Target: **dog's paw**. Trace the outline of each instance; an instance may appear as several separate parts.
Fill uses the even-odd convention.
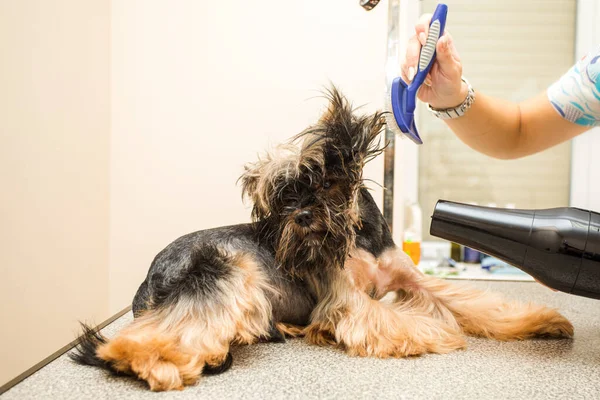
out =
[[[540,336],[558,338],[571,338],[574,334],[574,328],[570,321],[554,309],[545,309],[538,329],[535,333]]]
[[[303,333],[307,342],[313,344],[321,346],[336,345],[337,343],[335,338],[335,334],[332,328],[325,325],[317,323],[313,323],[304,329]]]
[[[409,356],[418,355],[428,353],[444,354],[466,348],[466,340],[462,334],[440,320],[434,319],[427,316],[415,317],[416,325],[406,330],[407,337],[407,352]]]
[[[383,324],[378,327],[368,326],[363,331],[359,329],[352,331],[344,332],[344,328],[337,333],[348,354],[355,356],[372,356],[380,358],[387,358],[391,357],[398,358],[416,356],[428,353],[446,353],[466,347],[465,339],[461,334],[442,322],[427,316],[409,316],[403,324]]]
[[[425,345],[428,353],[445,354],[454,351],[466,348],[466,342],[464,336],[449,327],[446,326],[439,331],[439,336],[435,336],[435,332],[426,340]]]
[[[123,337],[119,337],[100,347],[97,351],[98,357],[107,362],[117,371],[134,375],[147,382],[152,391],[183,390],[184,386],[194,385],[200,376],[204,363],[202,359],[179,350],[178,346],[171,341],[155,339],[142,342]],[[210,365],[216,365],[225,360],[227,353],[221,357],[205,358]]]
[[[459,334],[455,335],[438,337],[438,340],[422,340],[422,338],[403,337],[392,340],[385,338],[374,340],[370,343],[351,344],[343,343],[348,355],[364,357],[370,356],[380,358],[399,358],[419,356],[429,353],[434,353],[443,354],[464,348],[466,344],[465,340]]]
[[[547,307],[533,304],[526,304],[512,303],[499,308],[480,323],[476,324],[470,321],[462,326],[469,333],[478,336],[486,337],[502,341],[523,340],[538,337],[569,338],[573,336],[574,329],[571,323],[563,316],[555,310]]]

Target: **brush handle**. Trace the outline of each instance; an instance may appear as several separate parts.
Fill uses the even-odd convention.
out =
[[[415,122],[414,113],[416,108],[417,98],[417,91],[423,83],[435,59],[437,42],[443,34],[445,26],[447,13],[448,9],[447,5],[439,3],[436,8],[430,22],[427,40],[421,50],[417,67],[417,72],[409,86],[400,76],[392,81],[391,91],[386,99],[390,101],[389,108],[392,112],[392,117],[386,119],[390,119],[389,126],[396,131],[400,131],[416,143],[421,144],[423,143],[419,135]]]
[[[408,89],[410,91],[411,89],[416,91],[421,86],[430,70],[435,60],[436,52],[436,46],[439,39],[443,34],[445,27],[448,9],[447,5],[440,3],[437,6],[431,19],[426,44],[421,49],[417,71],[415,76]]]

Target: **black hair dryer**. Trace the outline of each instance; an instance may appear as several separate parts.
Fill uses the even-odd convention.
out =
[[[474,249],[502,260],[524,271],[548,287],[564,292],[591,298],[600,299],[600,214],[592,211],[569,207],[535,210],[507,209],[484,207],[441,200],[435,206],[430,229],[430,234]]]

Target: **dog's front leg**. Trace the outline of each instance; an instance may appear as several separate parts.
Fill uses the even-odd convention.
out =
[[[429,353],[445,353],[465,347],[465,342],[461,335],[442,320],[436,319],[420,310],[416,310],[401,304],[388,304],[375,300],[357,287],[347,271],[332,271],[327,278],[316,283],[318,287],[319,301],[311,317],[311,323],[306,329],[306,336],[308,341],[315,344],[337,344],[344,348],[350,355],[385,357],[402,357]]]

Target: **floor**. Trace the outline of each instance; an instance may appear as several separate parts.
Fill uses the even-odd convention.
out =
[[[291,340],[284,344],[262,344],[237,348],[233,350],[234,365],[226,374],[202,378],[198,385],[179,392],[150,393],[142,382],[127,378],[110,377],[100,370],[74,365],[64,355],[4,394],[1,400],[20,399],[200,399],[204,398],[219,399],[231,398],[256,399],[336,399],[340,398],[391,399],[590,399],[600,398],[600,305],[598,301],[552,292],[539,284],[528,282],[479,282],[471,282],[475,286],[500,291],[513,298],[534,301],[556,307],[573,322],[576,331],[574,340],[540,340],[504,343],[480,339],[468,339],[469,349],[445,355],[431,355],[408,359],[388,359],[350,358],[338,349],[310,346],[299,340]],[[110,336],[132,319],[128,313],[105,329],[104,333]]]

